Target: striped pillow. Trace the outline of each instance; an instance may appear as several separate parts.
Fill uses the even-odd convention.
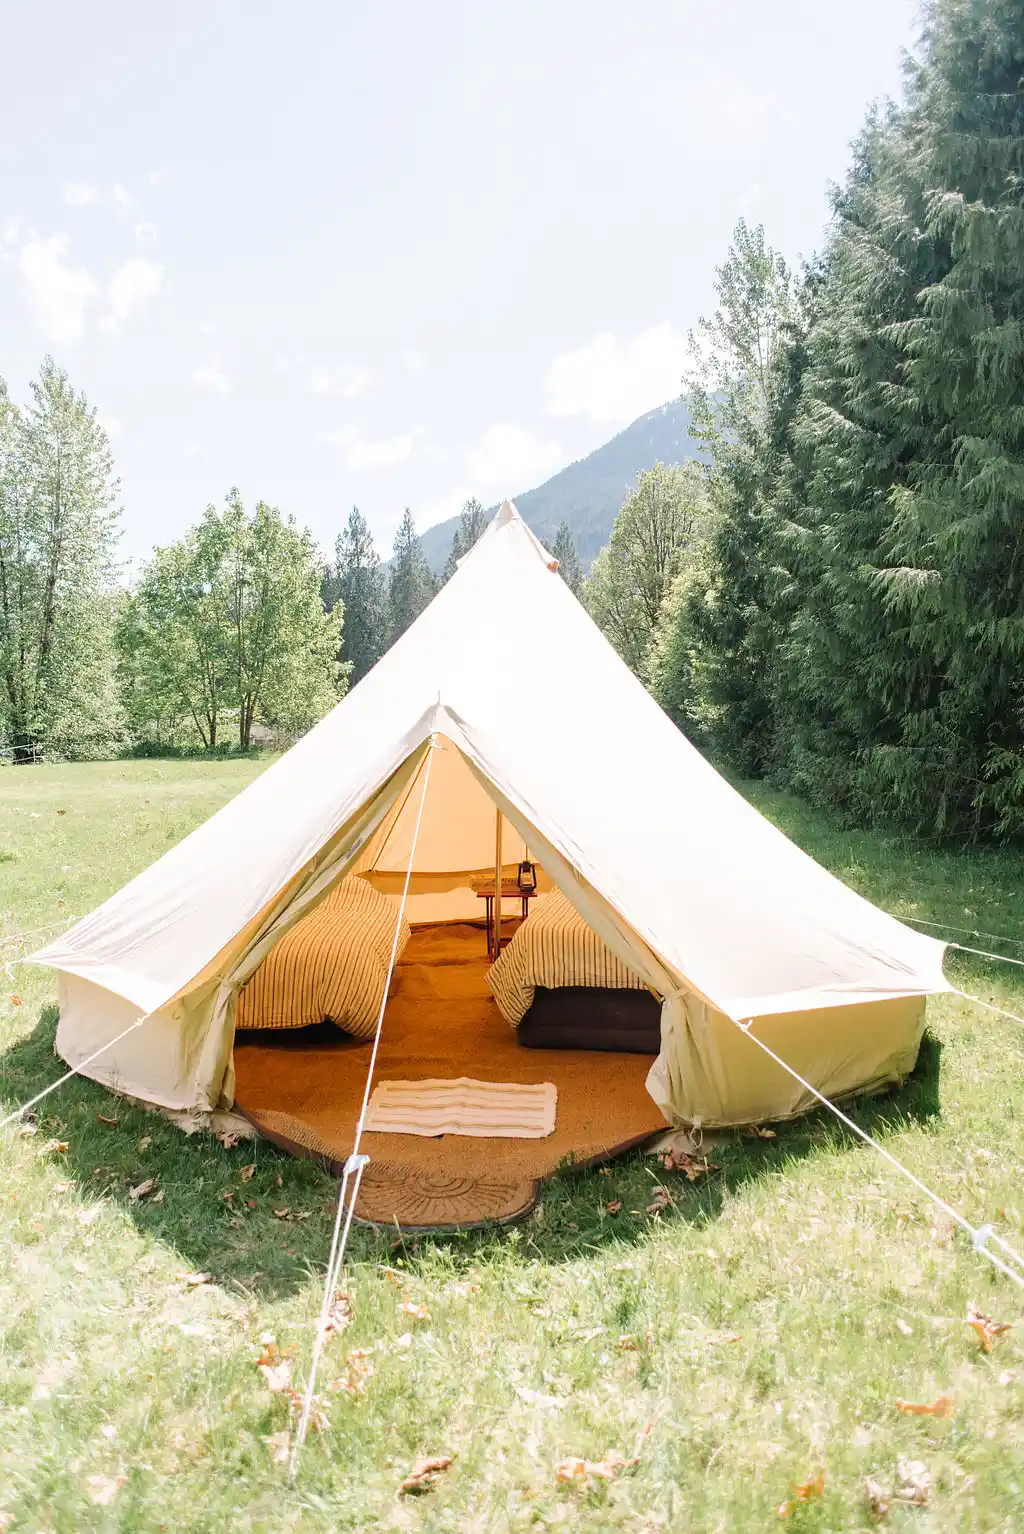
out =
[[[275,945],[239,994],[236,1018],[236,1028],[299,1028],[329,1019],[358,1038],[371,1038],[376,1031],[395,931],[396,910],[390,899],[356,876],[343,881]],[[396,956],[400,956],[412,933],[403,919]]]
[[[551,988],[578,986],[624,989],[645,989],[645,981],[618,960],[560,890],[536,899],[534,912],[520,927],[487,974],[487,983],[504,1018],[517,1027],[533,1003],[536,986]]]

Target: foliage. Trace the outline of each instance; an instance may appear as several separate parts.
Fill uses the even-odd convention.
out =
[[[118,629],[126,705],[139,733],[155,732],[177,743],[182,719],[190,719],[205,748],[216,748],[221,721],[227,713],[237,722],[240,749],[249,748],[256,714],[288,733],[298,733],[324,714],[343,692],[346,675],[336,660],[342,611],[339,604],[327,615],[321,601],[319,556],[310,534],[261,501],[249,518],[237,492],[232,490],[222,512],[211,506],[182,540],[158,551],[142,573],[135,594],[124,604]]]
[[[352,1323],[325,1343],[320,1378],[329,1423],[309,1438],[293,1493],[272,1453],[289,1426],[287,1401],[269,1392],[256,1364],[270,1332],[302,1384],[316,1328],[338,1184],[328,1171],[255,1139],[227,1149],[208,1134],[185,1135],[168,1120],[77,1078],[37,1107],[33,1133],[0,1135],[6,1214],[0,1234],[0,1509],[13,1529],[249,1534],[293,1524],[305,1534],[403,1526],[397,1491],[419,1457],[455,1455],[453,1467],[403,1520],[421,1531],[621,1530],[868,1530],[865,1477],[891,1488],[900,1455],[926,1463],[933,1479],[928,1508],[893,1507],[887,1527],[953,1534],[1020,1528],[1024,1506],[1020,1326],[985,1350],[966,1318],[969,1300],[1003,1321],[1015,1319],[1017,1294],[889,1166],[820,1113],[778,1127],[777,1139],[720,1136],[711,1156],[724,1170],[694,1183],[639,1153],[562,1174],[544,1185],[541,1218],[464,1234],[405,1236],[353,1227],[346,1276]],[[251,760],[56,765],[0,774],[3,932],[22,931],[89,910],[222,805],[261,769]],[[930,1000],[923,1063],[899,1093],[844,1105],[857,1122],[979,1226],[989,1219],[1019,1248],[1021,1053],[1017,1028],[948,995]],[[1009,852],[937,850],[893,834],[838,832],[828,816],[757,785],[757,807],[863,894],[897,912],[1023,936],[1020,861]],[[0,1093],[9,1111],[64,1071],[53,1053],[54,973],[28,965],[15,970],[19,1008],[0,996]],[[1022,971],[963,958],[956,982],[997,1004],[1024,1013]],[[640,1461],[609,1486],[558,1483],[557,1466],[571,1455],[599,1461],[613,1450]],[[824,1497],[782,1522],[773,1510],[824,1465]],[[950,1421],[904,1417],[895,1400],[931,1401],[946,1392],[957,1406]],[[372,1348],[363,1393],[344,1389],[349,1354]],[[425,1303],[432,1319],[411,1324],[400,1303]],[[659,1214],[645,1212],[661,1186],[672,1199]],[[132,1200],[129,1190],[155,1176],[151,1197]]]
[[[115,613],[114,560],[118,515],[114,505],[117,489],[108,440],[85,396],[74,392],[66,375],[48,357],[32,387],[32,405],[21,413],[0,380],[0,734],[8,736],[16,758],[41,746],[46,753],[74,757],[113,749],[122,738],[123,726],[116,688],[112,631]]]
[[[453,533],[451,547],[441,575],[441,585],[446,584],[455,572],[459,562],[475,544],[487,526],[487,516],[481,503],[475,498],[471,498],[464,505],[460,513],[458,523]]]
[[[747,772],[766,772],[853,820],[897,822],[959,840],[1024,835],[1024,232],[1024,42],[1018,6],[1007,0],[935,0],[900,104],[872,112],[856,148],[824,251],[795,290],[765,245],[742,226],[719,281],[721,322],[704,327],[700,356],[705,377],[692,380],[695,429],[711,449],[715,525],[705,582],[674,606],[677,696],[664,699],[681,723],[697,719],[712,748]],[[760,295],[773,319],[755,324]]]
[[[341,636],[340,661],[350,667],[350,684],[355,685],[376,664],[387,648],[390,636],[390,618],[387,574],[377,553],[369,527],[357,507],[353,507],[345,528],[336,538],[334,563],[325,573],[323,588],[324,606],[329,613],[340,601],[344,617]]]
[[[683,385],[689,391],[693,433],[709,456],[710,533],[702,561],[674,593],[662,619],[668,630],[658,638],[659,666],[653,691],[671,716],[706,739],[719,754],[749,774],[762,771],[770,757],[781,582],[771,492],[779,470],[787,409],[793,390],[790,359],[800,331],[794,281],[783,259],[767,245],[761,225],[752,230],[740,219],[727,258],[716,272],[717,309],[690,337],[691,370]]]
[[[580,597],[583,584],[583,569],[577,550],[571,527],[566,520],[559,522],[551,548],[552,555],[558,562],[558,572],[575,596]]]
[[[423,553],[410,510],[406,508],[395,537],[389,577],[389,598],[391,617],[391,639],[392,643],[406,631],[431,601],[436,591],[436,583]]]
[[[685,559],[694,552],[706,522],[707,500],[700,469],[693,463],[671,468],[659,463],[637,477],[636,488],[619,510],[609,543],[596,558],[581,594],[588,611],[633,671],[646,681],[649,669],[649,649],[664,599]]]

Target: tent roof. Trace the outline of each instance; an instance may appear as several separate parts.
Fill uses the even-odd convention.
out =
[[[501,800],[527,841],[535,829],[614,910],[671,972],[733,1018],[944,990],[941,943],[904,926],[857,895],[795,846],[745,801],[685,739],[627,668],[553,569],[549,556],[507,501],[449,583],[379,663],[324,720],[237,797],[87,918],[35,956],[38,961],[87,977],[151,1011],[188,987],[435,731],[452,741]]]

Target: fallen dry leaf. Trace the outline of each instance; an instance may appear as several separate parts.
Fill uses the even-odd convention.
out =
[[[614,1481],[623,1469],[639,1463],[639,1456],[625,1457],[616,1451],[608,1450],[603,1460],[591,1461],[581,1458],[571,1458],[558,1463],[555,1468],[557,1481],[562,1483],[585,1482],[592,1478]]]
[[[324,1326],[324,1338],[338,1334],[348,1327],[351,1320],[351,1298],[348,1292],[339,1290],[335,1292]]]
[[[623,1334],[619,1336],[617,1348],[621,1351],[637,1351],[653,1348],[653,1333],[647,1332],[640,1336],[633,1334]]]
[[[161,1188],[155,1193],[149,1201],[150,1205],[157,1205],[163,1203],[165,1196],[165,1190]]]
[[[897,1463],[897,1476],[900,1484],[894,1494],[895,1499],[912,1505],[922,1506],[927,1503],[931,1488],[931,1476],[923,1462],[905,1459],[901,1456]]]
[[[424,1303],[419,1303],[407,1300],[402,1302],[399,1307],[400,1312],[416,1320],[430,1320],[430,1312],[428,1306]]]
[[[276,1352],[272,1355],[265,1355],[258,1363],[258,1368],[266,1383],[269,1390],[273,1393],[282,1393],[290,1390],[292,1382],[292,1371],[290,1361],[277,1356]]]
[[[19,1007],[23,1005],[23,999],[17,993],[9,993],[7,999],[12,1006]]]
[[[1013,1323],[1003,1323],[995,1321],[985,1314],[972,1302],[968,1302],[966,1322],[977,1334],[986,1353],[990,1352],[993,1341],[1013,1328]]]
[[[291,1433],[287,1430],[282,1430],[271,1435],[264,1436],[262,1440],[267,1447],[274,1462],[283,1464],[289,1462],[291,1447]]]
[[[185,1284],[190,1287],[194,1287],[207,1284],[213,1282],[213,1275],[208,1272],[195,1272],[189,1273],[183,1272],[176,1275],[177,1280]]]
[[[284,1208],[272,1210],[273,1216],[278,1219],[285,1220],[289,1219],[291,1215],[291,1211],[289,1207],[284,1207]]]
[[[37,1132],[37,1126],[32,1123],[24,1123],[19,1126],[17,1133],[18,1137],[25,1138],[34,1136]]]
[[[44,1152],[59,1154],[63,1154],[67,1152],[69,1147],[67,1142],[56,1139],[50,1139],[44,1147]]]
[[[916,1416],[931,1416],[943,1418],[952,1416],[955,1412],[955,1401],[949,1394],[940,1394],[933,1402],[925,1404],[906,1401],[901,1398],[896,1401],[897,1410],[904,1414]]]
[[[466,1298],[479,1293],[481,1287],[479,1283],[471,1282],[463,1282],[459,1281],[452,1284],[449,1289],[449,1293],[453,1296],[459,1298]]]
[[[144,1180],[130,1189],[128,1195],[130,1201],[136,1202],[144,1198],[154,1190],[156,1186],[156,1177],[151,1177]]]
[[[622,1209],[622,1199],[616,1199],[605,1204],[605,1211],[610,1215],[617,1215]]]
[[[145,1135],[139,1139],[137,1150],[141,1153],[144,1153],[152,1145],[152,1136],[148,1135]]]
[[[108,1506],[114,1499],[127,1478],[123,1476],[117,1476],[91,1475],[86,1478],[86,1490],[90,1501],[94,1504],[100,1506]]]
[[[773,1139],[777,1137],[777,1133],[772,1129],[758,1125],[752,1125],[749,1132],[755,1137],[765,1139]]]
[[[409,1276],[391,1267],[386,1266],[381,1269],[384,1275],[385,1280],[399,1287],[404,1287]]]
[[[712,1171],[721,1169],[720,1165],[709,1161],[706,1157],[692,1155],[677,1149],[669,1149],[661,1155],[660,1160],[664,1169],[669,1171],[676,1170],[684,1172],[688,1180],[692,1182]]]
[[[230,1149],[238,1145],[241,1137],[238,1133],[231,1131],[221,1131],[216,1133],[216,1138],[225,1148]]]
[[[870,1515],[875,1522],[880,1522],[886,1518],[890,1510],[892,1498],[877,1481],[870,1477],[866,1477],[864,1484],[865,1497]]]
[[[655,1214],[672,1205],[673,1201],[667,1188],[660,1184],[656,1189],[651,1203],[646,1206],[646,1213]]]
[[[453,1456],[436,1456],[417,1459],[411,1471],[401,1483],[399,1490],[399,1495],[422,1492],[432,1487],[441,1474],[449,1468],[453,1462]]]
[[[825,1483],[825,1476],[823,1468],[815,1478],[804,1483],[790,1483],[792,1497],[780,1504],[776,1510],[780,1518],[789,1518],[799,1506],[823,1495]]]
[[[895,1323],[897,1330],[904,1336],[910,1336],[914,1333],[912,1328],[903,1318],[898,1318]]]
[[[370,1360],[371,1352],[367,1349],[358,1349],[349,1354],[346,1360],[345,1373],[336,1383],[333,1388],[343,1390],[352,1397],[362,1395],[365,1391],[366,1383],[374,1374],[374,1366]]]
[[[255,1164],[250,1164],[240,1169],[239,1176],[242,1181],[250,1181],[252,1178],[256,1169]]]
[[[116,1127],[119,1121],[116,1116],[108,1116],[97,1113],[96,1117],[98,1122],[111,1127]]]

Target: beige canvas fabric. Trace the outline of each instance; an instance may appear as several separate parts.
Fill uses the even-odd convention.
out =
[[[803,1095],[729,1020],[758,1018],[757,1031],[824,1093],[853,1090],[900,1076],[916,1053],[926,995],[949,988],[942,972],[943,944],[903,926],[832,877],[747,804],[681,735],[625,666],[551,567],[545,550],[507,502],[453,578],[408,632],[334,711],[240,795],[106,903],[34,957],[62,972],[58,1049],[74,1065],[118,1031],[132,1014],[158,1013],[88,1072],[130,1093],[178,1108],[230,1105],[234,995],[279,936],[350,868],[380,861],[379,882],[398,877],[406,820],[419,797],[413,781],[433,736],[443,737],[440,795],[428,792],[414,891],[464,898],[471,871],[494,868],[494,803],[503,811],[514,852],[523,844],[618,957],[663,996],[662,1051],[648,1081],[653,1098],[674,1122],[736,1123],[800,1111]],[[489,637],[506,614],[517,614],[516,640],[498,671]]]

